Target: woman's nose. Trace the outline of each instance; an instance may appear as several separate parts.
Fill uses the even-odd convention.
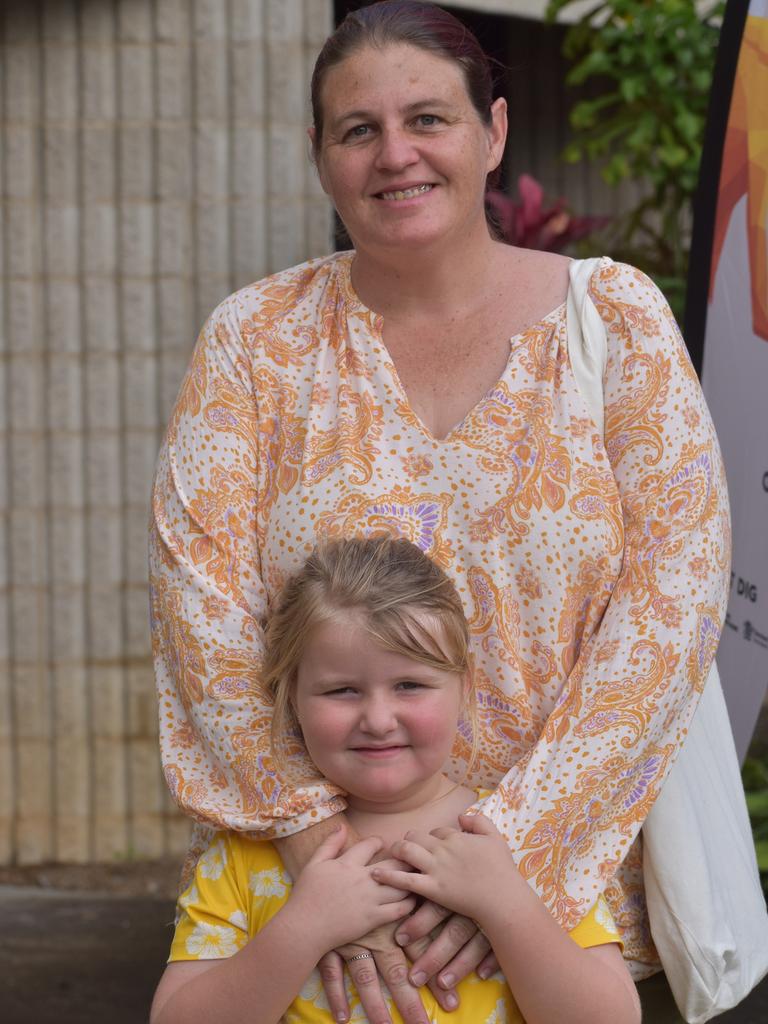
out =
[[[378,169],[394,171],[400,170],[418,161],[419,155],[412,139],[407,132],[399,128],[393,129],[382,128],[378,143],[378,150],[376,156],[376,165]]]

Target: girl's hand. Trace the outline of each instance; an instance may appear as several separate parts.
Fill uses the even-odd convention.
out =
[[[393,855],[411,865],[416,872],[399,871],[377,865],[373,870],[373,877],[382,883],[412,892],[482,923],[496,910],[499,888],[514,894],[514,886],[526,885],[518,872],[504,839],[488,819],[482,815],[462,816],[458,819],[463,831],[445,828],[437,829],[428,835],[411,832],[391,847]],[[493,878],[493,887],[488,883]]]
[[[396,888],[373,879],[373,859],[383,846],[383,841],[375,836],[362,840],[343,852],[347,831],[343,826],[325,839],[305,866],[294,886],[289,903],[307,924],[307,928],[315,927],[322,935],[323,948],[327,950],[348,943],[377,927],[394,923],[413,910],[416,900],[405,890]],[[327,913],[332,906],[333,914]]]

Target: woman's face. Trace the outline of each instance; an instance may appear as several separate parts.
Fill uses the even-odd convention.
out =
[[[482,121],[470,100],[461,68],[453,62],[408,44],[362,48],[328,71],[322,86],[323,134],[316,160],[323,188],[332,199],[357,251],[380,251],[454,240],[459,245],[478,229],[485,231],[484,197],[486,176],[501,160],[506,134],[506,104],[502,98],[495,101],[489,126]]]

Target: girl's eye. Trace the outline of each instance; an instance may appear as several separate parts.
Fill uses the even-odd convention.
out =
[[[325,692],[325,696],[345,696],[356,692],[353,687],[349,686],[344,687],[338,687],[331,690]]]
[[[403,680],[398,683],[398,687],[402,690],[408,691],[422,689],[425,685],[415,680]]]

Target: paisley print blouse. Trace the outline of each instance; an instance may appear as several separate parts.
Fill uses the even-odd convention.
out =
[[[412,411],[382,340],[382,319],[360,303],[350,282],[351,253],[340,253],[277,274],[230,296],[214,312],[202,331],[160,454],[153,499],[151,578],[153,629],[165,774],[178,804],[203,824],[278,838],[344,808],[343,793],[330,784],[312,782],[305,752],[296,744],[291,776],[279,776],[270,756],[270,702],[259,681],[262,629],[275,594],[320,537],[389,532],[408,537],[442,565],[462,595],[473,638],[480,731],[477,769],[466,778],[471,735],[460,729],[447,771],[460,781],[495,789],[482,808],[508,838],[523,872],[565,928],[571,929],[604,891],[630,957],[647,964],[656,962],[644,910],[639,829],[685,735],[718,641],[725,608],[729,563],[729,523],[725,480],[713,426],[674,319],[657,288],[637,270],[605,260],[593,276],[589,290],[608,331],[604,439],[591,418],[569,365],[564,304],[511,340],[508,365],[498,382],[445,438],[435,439]]]

